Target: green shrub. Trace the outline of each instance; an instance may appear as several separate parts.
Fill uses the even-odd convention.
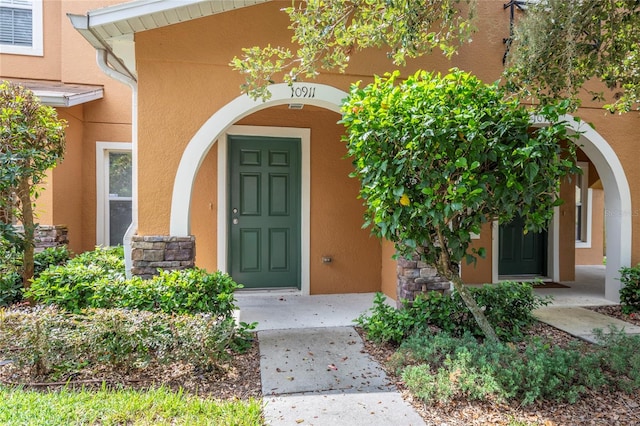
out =
[[[566,349],[550,347],[539,341],[530,341],[523,352],[511,344],[488,341],[480,343],[469,335],[459,338],[444,335],[433,336],[420,333],[408,338],[394,357],[394,361],[411,392],[425,401],[448,401],[455,397],[496,401],[517,400],[525,406],[539,400],[549,400],[575,402],[587,389],[604,386],[608,380],[601,367],[601,355],[578,347]]]
[[[51,306],[32,309],[12,310],[0,309],[0,358],[13,360],[17,368],[28,368],[34,377],[49,377],[59,380],[67,377],[85,368],[92,369],[98,366],[107,366],[124,372],[145,367],[150,364],[166,364],[174,362],[188,363],[201,370],[209,370],[219,367],[222,361],[228,359],[231,350],[238,350],[240,341],[248,346],[250,336],[245,329],[238,329],[232,319],[219,319],[209,315],[172,315],[125,309],[90,309],[81,314],[73,314]]]
[[[550,297],[545,298],[535,295],[532,284],[520,282],[503,282],[496,284],[487,284],[481,287],[471,287],[470,290],[478,305],[483,308],[488,321],[493,325],[498,336],[506,340],[512,340],[521,338],[526,330],[536,321],[532,313],[535,309],[545,306],[550,303]],[[470,330],[474,335],[481,336],[482,333],[469,311],[463,307],[463,303],[460,297],[455,293],[454,297],[459,308],[458,312],[463,311],[464,315],[459,314],[461,325],[457,331],[458,335]]]
[[[78,313],[85,308],[92,307],[92,301],[97,283],[102,282],[116,283],[117,277],[104,278],[106,271],[102,268],[92,264],[87,265],[69,262],[66,266],[49,268],[40,275],[25,292],[25,296],[30,298],[39,303],[54,304],[70,311]]]
[[[61,246],[57,247],[48,247],[34,255],[34,277],[38,277],[42,272],[52,266],[64,265],[70,258],[70,252],[66,246]]]
[[[406,337],[409,332],[415,328],[416,324],[413,313],[408,309],[398,309],[386,303],[387,297],[382,293],[376,293],[370,315],[364,314],[361,315],[354,321],[365,330],[368,339],[378,342],[386,342],[399,343]]]
[[[623,267],[619,271],[621,275],[620,280],[622,284],[622,287],[620,291],[620,301],[623,312],[627,314],[640,311],[640,264],[634,267]]]
[[[159,275],[147,280],[136,277],[127,280],[124,276],[124,268],[119,259],[113,260],[101,250],[101,256],[89,255],[86,261],[93,262],[97,257],[98,263],[81,263],[75,258],[65,266],[46,270],[33,283],[27,294],[36,301],[45,304],[54,304],[72,312],[78,313],[87,308],[123,308],[181,314],[209,313],[218,318],[227,318],[232,316],[233,312],[237,308],[235,304],[234,291],[240,287],[229,275],[219,272],[209,273],[204,270],[196,268],[176,271],[161,271]]]
[[[7,270],[7,268],[3,268],[4,270],[0,272],[0,306],[9,306],[22,300],[22,295],[23,281],[20,272],[13,270]]]
[[[21,301],[23,297],[22,266],[22,253],[16,246],[11,244],[7,240],[0,242],[0,306],[7,306]],[[70,255],[66,246],[47,248],[34,255],[34,277],[38,276],[46,269],[51,266],[60,265],[68,261]]]
[[[456,292],[451,297],[437,292],[432,292],[418,297],[411,303],[403,301],[403,309],[396,309],[386,304],[384,295],[377,294],[370,314],[361,315],[356,321],[365,331],[368,337],[374,341],[399,343],[405,338],[417,330],[431,326],[456,336],[461,336],[468,332],[478,336],[483,335],[471,313]],[[503,282],[501,283],[468,288],[479,305],[483,308],[486,316],[500,338],[509,341],[520,339],[527,328],[536,321],[531,311],[549,303],[547,299],[534,295],[532,284],[527,283]]]
[[[195,268],[175,271],[161,271],[160,274],[148,280],[143,280],[137,277],[121,282],[114,285],[107,280],[96,281],[94,296],[89,302],[90,306],[103,308],[116,307],[184,314],[189,313],[210,313],[222,318],[230,317],[237,308],[235,304],[234,291],[241,287],[227,274],[220,272],[209,273],[201,269]]]

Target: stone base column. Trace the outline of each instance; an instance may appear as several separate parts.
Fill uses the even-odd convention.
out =
[[[437,274],[436,269],[421,261],[416,255],[413,259],[399,258],[397,264],[397,303],[398,307],[402,306],[402,300],[413,302],[418,294],[433,291],[444,293],[450,292],[451,285],[449,281]]]
[[[162,236],[139,236],[137,235],[132,237],[132,274],[147,279],[159,274],[158,269],[169,270],[178,270],[195,267],[195,236],[182,237]]]
[[[68,227],[65,225],[38,225],[34,232],[34,250],[36,253],[42,251],[47,248],[54,247],[59,247],[68,245],[69,242],[68,237]],[[15,226],[16,232],[23,234],[24,230],[23,226]]]

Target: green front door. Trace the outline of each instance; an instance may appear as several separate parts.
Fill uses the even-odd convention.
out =
[[[230,180],[229,195],[229,271],[234,280],[247,288],[300,287],[300,139],[247,136],[230,136],[228,141]]]
[[[546,259],[547,235],[546,231],[537,233],[532,232],[524,233],[524,222],[519,216],[508,224],[500,225],[499,230],[499,275],[525,275],[546,276]]]

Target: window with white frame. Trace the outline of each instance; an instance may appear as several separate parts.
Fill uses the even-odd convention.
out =
[[[43,56],[43,0],[0,0],[0,53],[26,55],[39,56]]]
[[[126,231],[132,220],[132,177],[131,144],[127,143],[107,142],[98,142],[96,150],[97,212],[96,222],[97,226],[96,241],[97,245],[110,246],[121,245]]]
[[[582,170],[581,174],[575,176],[575,206],[576,210],[575,219],[575,235],[577,248],[590,248],[591,224],[591,189],[588,188],[588,163],[584,162],[580,162],[576,165]]]

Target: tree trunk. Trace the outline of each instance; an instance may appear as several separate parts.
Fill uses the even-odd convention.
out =
[[[485,335],[490,340],[495,341],[499,340],[492,326],[487,319],[482,309],[478,305],[473,297],[465,286],[463,281],[457,273],[452,273],[451,280],[456,290],[460,295],[463,301],[474,317],[477,323]]]
[[[28,180],[24,179],[20,182],[19,189],[19,195],[22,212],[22,221],[24,232],[23,272],[22,270],[23,286],[25,289],[29,288],[34,274],[34,234],[35,229],[32,203],[30,195],[30,186]]]
[[[459,293],[463,301],[472,314],[478,325],[485,335],[486,338],[493,341],[499,341],[496,333],[484,314],[483,310],[478,305],[473,297],[465,286],[458,272],[457,268],[454,268],[450,258],[447,244],[445,239],[441,232],[437,232],[441,250],[439,261],[436,267],[439,273],[452,282],[456,291]]]

